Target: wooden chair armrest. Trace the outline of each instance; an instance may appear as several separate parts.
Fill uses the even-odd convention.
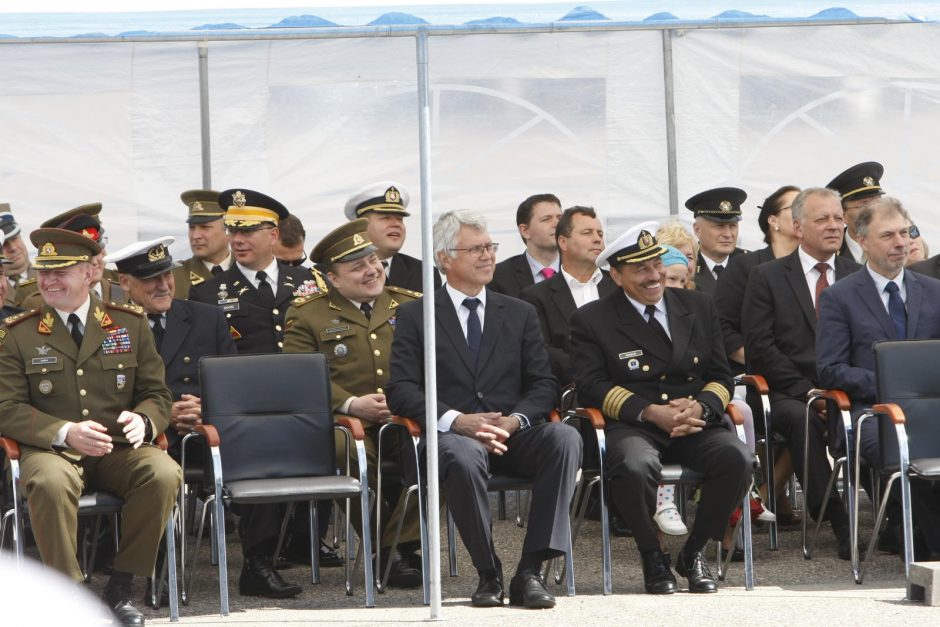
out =
[[[740,384],[752,387],[760,394],[769,394],[769,387],[765,378],[760,375],[752,374],[748,374],[746,375],[742,375],[736,378],[736,381],[740,382]]]
[[[590,420],[592,425],[596,429],[604,429],[606,425],[606,421],[601,411],[595,408],[578,408],[575,413],[584,417]]]
[[[739,426],[744,424],[745,420],[744,416],[740,409],[733,404],[730,404],[726,407],[725,411],[731,419],[734,424]]]
[[[215,427],[210,424],[203,424],[194,426],[194,430],[205,438],[206,444],[210,447],[216,447],[220,446],[220,437]]]
[[[423,431],[420,425],[415,421],[409,418],[401,416],[392,416],[389,422],[405,427],[408,431],[409,435],[413,437],[420,437],[423,435]]]
[[[20,448],[18,442],[8,437],[0,437],[0,446],[9,460],[20,460]]]
[[[851,403],[846,393],[841,390],[835,389],[830,390],[818,389],[813,389],[808,392],[808,396],[817,395],[822,397],[837,404],[840,411],[849,411],[851,408]]]
[[[169,447],[168,439],[165,433],[161,432],[155,439],[153,443],[157,446],[163,451],[166,452]]]
[[[895,425],[906,423],[905,415],[902,409],[895,403],[881,403],[872,406],[872,411],[881,414],[887,415]]]
[[[558,410],[552,410],[549,415],[548,422],[562,422],[562,417]]]
[[[335,423],[348,429],[355,440],[361,441],[365,439],[365,432],[361,421],[357,418],[346,415],[337,415],[335,418]]]

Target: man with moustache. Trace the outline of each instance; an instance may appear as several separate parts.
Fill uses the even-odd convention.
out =
[[[838,194],[833,189],[809,188],[800,192],[792,202],[791,210],[796,234],[800,237],[800,244],[794,252],[782,258],[756,266],[751,272],[744,299],[742,329],[750,371],[761,374],[769,383],[773,430],[784,437],[793,457],[795,472],[806,494],[808,513],[817,521],[823,505],[823,498],[832,470],[826,455],[828,429],[824,402],[818,401],[811,411],[809,437],[806,449],[806,398],[810,390],[819,387],[816,369],[816,329],[820,296],[825,289],[859,269],[859,264],[837,254],[841,247],[844,226],[842,208]],[[840,559],[851,559],[851,548],[848,519],[839,495],[835,492],[826,506],[826,515],[837,541],[837,552]],[[804,462],[809,470],[804,475]]]
[[[22,298],[35,290],[36,270],[30,266],[28,253],[21,234],[21,230],[10,209],[10,205],[6,203],[0,203],[0,232],[3,236],[1,252],[7,261],[6,275],[3,281],[6,290],[0,304],[11,307],[20,307]]]
[[[525,252],[508,258],[497,264],[493,279],[488,287],[492,290],[517,298],[525,288],[552,278],[559,270],[559,256],[555,234],[557,224],[561,216],[561,202],[555,195],[547,193],[529,196],[519,205],[516,215],[516,221],[520,236],[525,244]]]
[[[557,384],[551,372],[534,308],[529,304],[492,291],[485,286],[492,280],[498,244],[492,242],[482,215],[465,210],[443,213],[434,226],[435,261],[446,278],[446,285],[435,293],[435,322],[424,324],[421,299],[400,306],[391,356],[391,379],[387,389],[389,410],[415,420],[426,429],[437,428],[441,482],[458,530],[479,575],[479,584],[470,601],[474,607],[500,607],[504,598],[502,565],[494,550],[487,485],[491,471],[525,477],[532,481],[532,495],[522,554],[509,588],[510,604],[536,609],[553,607],[556,599],[545,588],[540,576],[542,563],[565,552],[570,533],[568,511],[581,461],[582,441],[576,430],[564,424],[546,422],[557,396]],[[437,380],[438,410],[430,416],[425,413],[424,336],[427,329],[435,329],[437,352]]]
[[[709,295],[713,295],[716,288],[718,278],[733,258],[746,252],[736,246],[739,228],[738,224],[741,219],[741,206],[748,196],[743,190],[731,187],[724,187],[704,191],[688,199],[684,206],[694,214],[693,230],[700,246],[694,277],[696,289]]]
[[[420,260],[400,252],[405,241],[406,231],[404,219],[411,215],[407,210],[410,195],[401,185],[393,181],[382,181],[370,185],[354,194],[345,204],[345,216],[350,221],[359,218],[366,218],[368,222],[368,238],[376,248],[376,253],[386,273],[386,284],[418,292],[423,291],[422,264]],[[441,284],[439,275],[434,273],[434,288],[439,288]]]
[[[646,593],[669,594],[677,590],[676,580],[663,553],[653,519],[663,463],[678,463],[702,473],[704,480],[694,524],[675,564],[676,572],[688,579],[690,593],[712,593],[718,590],[702,552],[709,539],[722,539],[731,514],[745,494],[750,483],[754,458],[745,445],[722,424],[724,410],[731,398],[733,383],[725,352],[717,310],[711,298],[693,290],[665,288],[662,256],[666,251],[649,231],[633,228],[607,247],[596,261],[610,263],[610,276],[620,289],[606,297],[577,309],[571,316],[572,366],[581,405],[600,408],[606,420],[606,464],[612,499],[627,520],[641,555]],[[718,202],[731,196],[721,193]]]
[[[905,269],[910,246],[910,220],[907,212],[896,199],[885,196],[870,201],[858,212],[853,225],[866,260],[864,268],[825,290],[821,296],[816,334],[818,375],[821,386],[843,390],[851,398],[853,415],[877,402],[873,342],[884,340],[939,338],[940,332],[940,281]],[[925,542],[915,542],[916,560],[921,561],[940,551],[940,501],[931,483],[911,481],[912,510],[917,533]],[[880,467],[878,420],[866,420],[861,427],[859,453],[867,464]],[[888,528],[900,535],[900,502],[895,497],[888,510]]]
[[[70,230],[42,228],[31,233],[30,239],[39,251],[35,262],[43,306],[7,319],[0,333],[0,432],[21,444],[21,482],[28,502],[33,532],[43,561],[79,583],[84,579],[76,556],[79,495],[86,490],[106,490],[124,499],[121,543],[103,597],[121,624],[144,625],[144,616],[131,604],[133,576],[150,576],[154,567],[158,547],[182,477],[178,464],[150,442],[167,426],[171,400],[163,379],[164,369],[139,306],[103,302],[90,288],[95,270],[91,261],[102,252],[97,242]]]
[[[182,262],[173,272],[175,287],[175,298],[187,299],[191,288],[230,268],[233,262],[223,220],[226,211],[219,205],[219,192],[212,190],[202,190],[198,189],[185,191],[179,196],[188,209],[188,236],[192,257]]]

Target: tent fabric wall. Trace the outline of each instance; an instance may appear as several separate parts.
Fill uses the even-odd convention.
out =
[[[940,250],[940,215],[930,209],[940,185],[935,165],[940,144],[940,27],[935,23],[674,30],[672,36],[679,202],[708,186],[737,185],[749,191],[741,234],[746,247],[760,246],[756,205],[780,184],[822,185],[848,165],[869,159],[885,163],[884,187],[907,205],[930,243]],[[595,205],[613,237],[632,222],[653,217],[667,220],[669,206],[662,32],[658,30],[431,36],[429,53],[432,96],[432,187],[436,212],[469,206],[486,214],[504,258],[522,249],[514,227],[515,206],[528,194],[551,191],[566,204]],[[200,116],[197,41],[125,43],[9,43],[0,47],[0,201],[10,202],[27,231],[54,213],[88,202],[102,201],[112,250],[135,238],[176,235],[175,255],[188,256],[180,191],[201,186]],[[415,42],[410,36],[318,39],[207,41],[213,188],[251,187],[279,198],[306,223],[309,248],[340,221],[347,195],[373,180],[398,179],[412,194],[413,216],[406,252],[418,252],[419,182]]]

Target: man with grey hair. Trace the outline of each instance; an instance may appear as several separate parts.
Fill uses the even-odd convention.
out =
[[[440,476],[454,519],[481,579],[471,602],[476,607],[502,606],[504,594],[502,567],[493,545],[487,482],[491,473],[509,473],[532,481],[532,497],[522,556],[510,586],[510,604],[534,608],[553,608],[555,600],[538,576],[543,561],[563,554],[570,534],[568,511],[581,461],[582,444],[578,432],[565,424],[546,422],[558,396],[557,383],[551,372],[535,309],[531,305],[487,289],[494,272],[497,244],[492,241],[481,215],[464,210],[444,213],[433,226],[435,261],[447,281],[435,294],[435,323],[425,326],[421,299],[399,306],[391,357],[391,376],[387,389],[389,410],[439,431]],[[424,359],[424,329],[436,329],[436,363],[447,366],[438,370],[437,387],[438,405],[434,416],[425,416]]]
[[[821,401],[813,408],[807,448],[805,429],[806,396],[809,391],[819,386],[816,374],[816,331],[818,306],[822,291],[860,268],[856,262],[838,255],[843,239],[843,210],[837,192],[823,188],[808,188],[798,193],[791,206],[795,232],[801,241],[795,251],[781,258],[756,266],[750,274],[742,309],[742,328],[750,372],[759,373],[767,379],[771,389],[772,429],[785,437],[792,455],[797,476],[807,495],[809,513],[814,520],[818,520],[827,483],[832,471],[826,456],[827,425],[824,405]],[[824,513],[836,536],[838,557],[845,560],[851,559],[851,546],[847,515],[838,494],[833,494]]]
[[[905,271],[910,245],[910,219],[898,200],[886,196],[873,200],[861,209],[855,221],[855,230],[867,260],[864,269],[837,283],[822,293],[816,332],[819,382],[823,387],[842,389],[851,398],[853,415],[876,402],[876,384],[873,342],[885,340],[939,338],[940,331],[940,280]],[[914,543],[917,560],[930,559],[926,552],[940,552],[940,502],[927,482],[911,482],[913,518],[926,544]],[[865,462],[876,467],[880,464],[877,420],[866,420],[862,426],[859,452]],[[900,521],[899,504],[896,499],[888,513],[889,521]]]

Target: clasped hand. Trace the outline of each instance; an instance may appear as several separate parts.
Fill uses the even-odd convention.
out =
[[[71,424],[66,435],[65,442],[68,447],[85,455],[100,457],[110,453],[113,449],[112,437],[107,432],[107,428],[98,422],[91,420],[86,421]],[[136,449],[143,443],[146,427],[143,417],[133,412],[123,411],[118,417],[117,422],[123,425],[123,432],[128,442]]]
[[[699,402],[691,399],[682,398],[672,400],[667,404],[651,404],[644,409],[642,415],[643,421],[651,423],[668,433],[671,438],[688,436],[702,431],[706,424],[702,417],[703,410]]]
[[[484,413],[460,414],[451,425],[451,430],[467,437],[471,437],[481,442],[490,454],[503,455],[508,449],[505,442],[518,428],[519,424],[517,418],[505,416],[498,412],[482,412]]]

